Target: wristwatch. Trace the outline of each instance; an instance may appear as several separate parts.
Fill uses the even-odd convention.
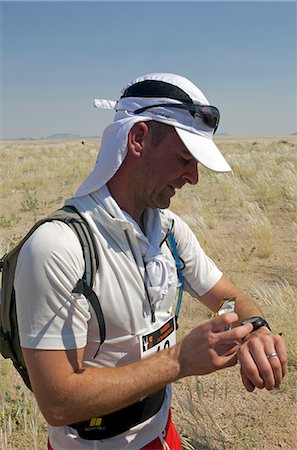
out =
[[[244,320],[242,323],[242,324],[251,323],[253,326],[253,330],[251,331],[254,331],[258,329],[263,326],[267,327],[271,332],[271,329],[269,325],[265,319],[261,317],[257,316],[256,317],[252,317]]]

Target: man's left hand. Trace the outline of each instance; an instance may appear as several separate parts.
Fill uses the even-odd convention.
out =
[[[251,333],[245,341],[240,347],[238,351],[238,360],[241,366],[241,375],[243,383],[248,392],[252,392],[255,388],[271,390],[279,387],[285,375],[287,367],[287,354],[283,338],[279,335],[275,335],[269,331],[266,327],[262,327]]]

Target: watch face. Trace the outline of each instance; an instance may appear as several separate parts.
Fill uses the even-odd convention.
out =
[[[264,321],[260,318],[256,318],[251,322],[253,326],[253,330],[256,330],[265,324],[263,323]]]
[[[266,326],[269,330],[270,328],[267,322],[261,317],[251,317],[251,318],[244,320],[243,323],[251,323],[253,326],[253,331],[257,330],[258,329],[263,326]]]

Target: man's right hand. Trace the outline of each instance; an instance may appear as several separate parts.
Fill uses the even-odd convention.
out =
[[[238,322],[238,317],[236,313],[227,313],[209,320],[203,324],[196,327],[177,345],[179,348],[180,374],[180,378],[192,375],[204,375],[224,368],[234,366],[237,362],[237,353],[239,346],[238,341],[240,341],[252,331],[252,325],[249,323],[232,328],[225,331],[224,330],[234,323]]]

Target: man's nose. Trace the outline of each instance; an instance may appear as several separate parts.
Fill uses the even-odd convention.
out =
[[[183,177],[187,183],[192,184],[194,185],[198,183],[199,177],[198,168],[198,164],[196,160],[194,159],[193,159],[188,163],[187,168],[187,169],[185,172]]]

